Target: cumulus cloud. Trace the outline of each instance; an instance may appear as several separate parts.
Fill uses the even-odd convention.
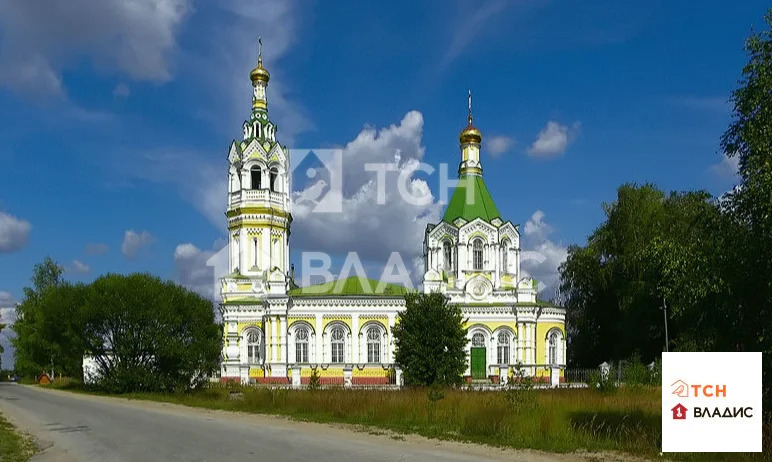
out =
[[[554,121],[548,121],[547,125],[540,131],[536,139],[529,148],[528,154],[534,157],[548,158],[562,155],[573,140],[580,127],[579,122],[575,123],[570,127]]]
[[[155,238],[150,233],[146,231],[137,232],[133,230],[127,230],[125,233],[121,248],[123,255],[128,258],[131,259],[135,258],[140,251],[154,242]]]
[[[103,255],[107,253],[109,249],[108,245],[104,243],[92,242],[87,243],[84,250],[87,255],[95,256],[99,255]]]
[[[7,252],[12,252],[20,249],[28,243],[29,235],[31,228],[31,223],[0,211],[0,253]]]
[[[415,266],[414,259],[422,254],[421,244],[427,223],[439,221],[442,206],[434,198],[427,182],[416,177],[415,171],[426,150],[422,144],[423,116],[419,111],[411,111],[397,124],[382,128],[366,127],[343,148],[342,160],[343,184],[341,195],[342,213],[315,213],[313,206],[297,201],[306,191],[298,191],[293,194],[293,247],[299,250],[326,252],[335,255],[345,255],[349,252],[356,252],[361,260],[386,263],[392,252],[398,252],[407,267]],[[366,170],[366,164],[387,165],[389,170],[382,175],[385,181],[379,184],[377,172]],[[438,171],[429,178],[438,178]],[[400,194],[400,187],[409,193]],[[405,197],[415,198],[408,201]]]
[[[511,149],[514,145],[516,141],[512,138],[507,136],[491,136],[493,137],[488,137],[484,140],[486,152],[487,152],[493,157],[497,157]]]
[[[76,273],[81,274],[85,274],[90,272],[91,271],[91,267],[89,265],[78,260],[73,260],[71,267],[71,270]]]
[[[0,43],[0,84],[20,92],[41,96],[62,95],[66,92],[62,82],[62,70],[72,62],[84,58],[90,59],[97,68],[118,72],[138,80],[165,81],[171,78],[170,54],[176,47],[176,34],[191,4],[188,0],[138,0],[130,2],[119,0],[105,0],[97,2],[86,0],[54,0],[42,4],[38,2],[0,2],[0,28],[3,32],[3,39]]]
[[[532,277],[539,282],[539,291],[547,298],[551,297],[559,286],[559,276],[558,267],[567,259],[567,247],[552,241],[548,237],[555,229],[545,221],[545,213],[537,209],[523,227],[523,251],[521,255],[521,269],[524,275]]]
[[[3,307],[12,306],[15,304],[15,300],[11,293],[6,291],[0,291],[0,307]]]
[[[177,283],[190,289],[213,301],[219,295],[215,290],[217,277],[222,277],[222,274],[215,276],[215,268],[207,265],[207,261],[217,253],[214,251],[205,251],[200,249],[191,243],[184,243],[179,245],[175,248],[174,257],[174,278]]]
[[[718,177],[722,179],[732,179],[736,180],[739,179],[739,157],[737,156],[730,157],[723,155],[721,162],[711,165],[710,170]]]

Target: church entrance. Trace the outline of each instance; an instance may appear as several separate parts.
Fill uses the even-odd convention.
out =
[[[486,347],[472,347],[470,351],[471,355],[471,374],[473,380],[483,379],[487,379],[486,366]]]

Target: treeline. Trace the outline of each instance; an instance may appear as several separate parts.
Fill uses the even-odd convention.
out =
[[[667,305],[668,349],[683,351],[764,351],[766,396],[769,403],[769,374],[772,368],[772,186],[772,16],[771,11],[766,17],[767,29],[751,36],[745,43],[749,63],[743,68],[739,88],[732,93],[733,120],[721,139],[723,154],[739,161],[739,184],[730,192],[716,199],[706,192],[664,192],[651,185],[624,185],[619,188],[616,201],[604,205],[606,220],[591,234],[586,245],[570,247],[567,260],[561,267],[562,291],[568,315],[570,363],[594,366],[605,360],[627,358],[638,352],[646,360],[655,359],[665,348],[665,313],[662,306]]]
[[[83,380],[83,355],[92,356],[97,364],[95,387],[114,392],[147,391],[173,391],[197,386],[218,368],[221,351],[221,327],[215,323],[212,303],[191,291],[148,274],[104,275],[88,285],[69,283],[62,278],[63,269],[48,257],[35,267],[31,287],[25,288],[23,301],[17,308],[17,319],[13,326],[17,336],[12,341],[15,348],[15,370],[23,376],[34,377],[44,371]]]

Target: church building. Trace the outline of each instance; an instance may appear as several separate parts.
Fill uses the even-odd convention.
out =
[[[355,385],[396,383],[400,378],[400,368],[394,364],[394,327],[405,304],[406,287],[356,277],[298,288],[290,264],[290,230],[292,225],[289,152],[277,139],[277,128],[268,115],[267,87],[270,77],[259,55],[257,67],[250,72],[253,89],[251,116],[243,125],[243,139],[233,141],[228,152],[228,205],[226,214],[229,239],[229,274],[221,279],[221,310],[225,326],[221,379],[249,383],[307,383],[314,369],[323,384]],[[463,310],[468,334],[466,380],[499,383],[509,380],[516,366],[530,376],[555,384],[562,380],[566,360],[565,309],[537,300],[537,281],[522,275],[520,267],[520,235],[518,226],[501,216],[484,182],[480,153],[482,134],[472,123],[471,98],[467,126],[460,133],[459,181],[440,223],[427,225],[424,241],[414,245],[423,247],[425,270],[422,291],[443,293]]]

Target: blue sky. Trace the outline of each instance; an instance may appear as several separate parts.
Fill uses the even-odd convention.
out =
[[[273,75],[268,91],[270,115],[279,125],[278,138],[291,147],[346,147],[356,191],[373,176],[357,169],[365,157],[389,158],[397,145],[404,159],[418,159],[435,166],[446,161],[454,171],[459,160],[457,133],[465,125],[467,88],[474,92],[475,123],[484,135],[483,174],[503,216],[523,226],[525,247],[542,251],[548,258],[531,272],[549,281],[570,243],[582,243],[603,218],[600,202],[613,200],[617,186],[625,182],[653,182],[667,190],[704,189],[719,195],[734,184],[733,167],[718,154],[718,141],[729,120],[728,99],[745,61],[741,45],[753,26],[760,30],[767,2],[677,2],[486,1],[482,2],[266,2],[147,0],[130,9],[125,2],[53,1],[42,11],[28,2],[5,2],[0,9],[0,303],[19,299],[35,264],[48,254],[65,266],[71,280],[88,281],[105,272],[149,271],[199,289],[211,279],[201,265],[223,238],[227,148],[250,109],[249,71],[255,64],[258,36],[263,36],[265,64]],[[350,250],[366,254],[373,268],[386,261],[377,246],[382,239],[400,235],[398,249],[410,258],[420,255],[423,220],[438,217],[442,206],[435,201],[423,211],[393,204],[381,209],[351,203],[344,220],[349,250],[330,242],[322,221],[296,219],[293,247],[325,251],[339,256]],[[437,175],[425,178],[437,198]]]

